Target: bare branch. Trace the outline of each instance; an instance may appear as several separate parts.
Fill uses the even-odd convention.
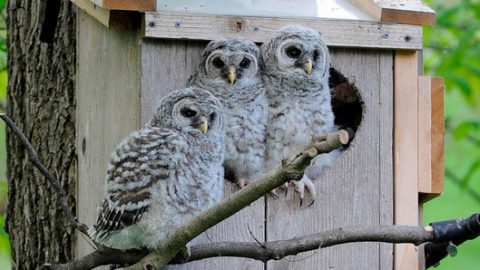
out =
[[[61,204],[61,208],[70,225],[71,226],[87,236],[88,227],[84,224],[78,221],[69,208],[68,203],[67,196],[59,181],[55,175],[50,172],[40,160],[36,151],[23,133],[9,117],[4,114],[0,114],[0,118],[5,122],[10,129],[19,139],[21,143],[26,149],[28,153],[30,159],[33,164],[47,179],[54,188],[58,194]]]
[[[431,227],[391,225],[389,226],[366,226],[341,228],[291,239],[261,243],[255,242],[227,242],[203,244],[192,246],[190,250],[191,254],[187,261],[179,259],[174,259],[168,263],[175,264],[195,261],[215,257],[237,257],[248,258],[265,262],[272,260],[278,260],[288,256],[304,252],[346,243],[359,242],[411,243],[417,245],[434,240],[434,233]],[[58,270],[80,270],[91,269],[100,265],[113,264],[129,264],[137,262],[148,253],[144,252],[134,251],[123,252],[118,250],[101,247],[98,250],[76,261],[63,265],[46,266],[47,269]],[[148,269],[162,269],[160,268],[145,268]]]
[[[273,241],[260,244],[256,242],[229,242],[198,245],[191,247],[191,255],[188,262],[214,257],[223,256],[249,258],[265,262],[272,260],[278,260],[287,256],[336,245],[354,242],[376,242],[399,243],[411,243],[417,245],[434,240],[433,228],[429,227],[391,225],[389,226],[366,226],[341,228],[287,240]],[[174,261],[170,263],[184,263]]]

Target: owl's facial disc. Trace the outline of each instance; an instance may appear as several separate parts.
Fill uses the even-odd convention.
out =
[[[228,85],[232,85],[242,83],[251,81],[250,79],[256,76],[258,71],[258,65],[255,57],[247,52],[240,52],[232,51],[218,50],[213,52],[207,57],[205,69],[208,77],[218,80],[221,80]],[[245,81],[241,79],[245,77]]]
[[[189,126],[200,131],[202,134],[206,134],[208,131],[208,119],[202,115],[200,108],[193,98],[187,97],[182,99],[176,103],[173,109],[172,114],[179,124],[184,127]]]
[[[284,59],[282,65],[285,68],[289,68],[300,69],[304,71],[309,76],[314,70],[317,67],[316,62],[319,53],[317,49],[311,50],[302,46],[301,41],[295,40],[288,40],[281,46],[280,53],[281,55],[280,59]]]

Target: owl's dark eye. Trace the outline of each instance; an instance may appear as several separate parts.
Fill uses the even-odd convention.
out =
[[[242,58],[244,59],[240,62],[239,67],[244,68],[248,68],[249,64],[250,66],[251,61],[247,58]]]
[[[313,56],[314,60],[317,60],[320,56],[320,51],[319,50],[315,50]]]
[[[187,108],[182,108],[180,112],[184,117],[191,118],[196,116],[197,112],[191,109]]]
[[[296,59],[297,58],[299,58],[302,51],[298,48],[294,46],[289,46],[285,51],[288,57]]]
[[[224,61],[221,59],[219,58],[221,57],[216,57],[212,62],[215,67],[219,69],[223,68],[225,65]]]
[[[209,122],[212,123],[216,120],[217,116],[218,115],[214,112],[212,112],[209,116]]]

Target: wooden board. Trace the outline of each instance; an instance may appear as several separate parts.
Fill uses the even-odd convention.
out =
[[[156,11],[169,12],[194,13],[226,15],[252,16],[287,17],[325,18],[357,20],[373,20],[371,16],[354,4],[347,0],[301,0],[297,1],[285,0],[268,0],[246,1],[195,1],[161,0]]]
[[[263,42],[269,39],[273,33],[283,26],[291,24],[301,24],[319,30],[328,46],[339,47],[379,48],[410,49],[422,49],[422,30],[420,26],[385,24],[367,21],[340,20],[315,18],[311,19],[305,18],[230,16],[224,15],[190,14],[162,12],[146,12],[143,21],[143,36],[151,38],[182,39],[199,40],[209,40],[226,36],[245,36],[257,42]]]
[[[317,199],[314,205],[299,207],[299,197],[291,191],[285,200],[283,196],[279,199],[267,198],[267,241],[291,238],[344,226],[367,225],[382,225],[393,224],[392,140],[393,124],[393,112],[391,107],[393,96],[392,52],[386,51],[336,49],[332,51],[333,67],[346,76],[359,89],[364,105],[363,121],[350,147],[337,159],[332,168],[328,169],[322,177],[316,181]],[[392,269],[392,244],[362,243],[343,245],[287,257],[283,260],[267,262],[267,270],[335,269]]]
[[[388,22],[419,25],[433,25],[435,22],[435,11],[425,5],[419,0],[349,0],[358,6],[375,18],[377,20],[381,22]]]
[[[428,164],[431,172],[431,181],[423,185],[424,187],[419,190],[421,202],[425,202],[441,195],[444,187],[444,138],[445,134],[444,111],[444,83],[443,78],[437,78],[431,78],[430,86],[431,86],[429,93],[431,97],[431,109],[430,113],[431,127],[431,133],[430,137],[431,141],[430,157],[431,164]]]
[[[77,205],[77,217],[88,225],[93,225],[96,219],[98,206],[104,195],[105,180],[106,170],[110,154],[121,140],[132,131],[138,129],[140,125],[140,103],[139,94],[140,70],[138,66],[139,53],[138,42],[134,33],[126,31],[109,30],[84,12],[79,11],[77,18],[77,58],[78,64],[76,82],[76,144],[78,151]],[[83,238],[79,235],[75,253],[77,257],[84,255],[92,250]]]
[[[140,13],[118,10],[111,10],[100,7],[93,3],[89,0],[69,0],[73,3],[80,9],[91,16],[102,24],[108,28],[119,29],[136,29],[140,24]]]
[[[432,162],[432,121],[431,117],[432,109],[432,93],[431,76],[420,76],[418,79],[418,189],[420,193],[427,194],[431,192],[432,178],[432,172],[431,168]]]
[[[199,63],[201,54],[206,43],[202,42],[169,40],[147,40],[142,41],[142,78],[141,115],[142,123],[146,123],[152,115],[159,99],[170,91],[184,87],[188,79]],[[198,238],[195,242],[250,241],[254,241],[252,234],[260,241],[264,241],[264,215],[265,211],[264,200],[260,199],[240,212],[209,230]],[[213,258],[176,266],[170,266],[166,269],[200,270],[221,269],[235,269],[264,270],[264,263],[248,259],[232,258]],[[235,185],[225,182],[225,196],[228,196],[238,189]]]
[[[395,224],[404,225],[418,225],[419,212],[418,205],[418,136],[418,86],[417,82],[418,74],[418,52],[396,51],[394,59],[394,189],[395,193],[394,200],[394,220]],[[395,246],[395,270],[412,269],[418,269],[418,254],[415,246],[411,244],[399,244]]]
[[[155,11],[157,6],[157,0],[88,0],[101,7],[106,9],[117,10],[121,10],[142,11]]]

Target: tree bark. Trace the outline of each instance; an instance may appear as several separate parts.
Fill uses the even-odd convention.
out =
[[[39,157],[49,170],[57,173],[63,187],[68,195],[69,206],[73,212],[76,174],[75,125],[75,67],[76,63],[75,14],[71,1],[57,0],[9,0],[7,24],[8,30],[8,66],[9,84],[8,88],[7,113],[23,131],[37,150]],[[13,269],[34,269],[46,262],[64,262],[73,259],[73,245],[74,237],[73,230],[69,228],[60,209],[57,194],[45,178],[30,162],[26,150],[12,134],[8,133],[7,137],[9,202],[7,212],[6,229],[10,236],[13,265]]]

